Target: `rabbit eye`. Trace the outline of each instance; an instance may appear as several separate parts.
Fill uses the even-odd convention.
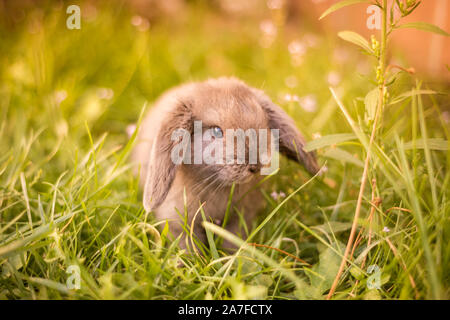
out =
[[[222,129],[216,126],[211,129],[212,131],[213,136],[217,138],[221,138],[223,137],[223,133]]]

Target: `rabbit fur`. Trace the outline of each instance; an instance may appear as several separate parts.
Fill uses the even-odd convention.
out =
[[[175,164],[171,158],[171,151],[176,142],[171,139],[173,131],[181,128],[192,133],[194,120],[201,120],[204,128],[219,127],[223,132],[226,141],[225,129],[279,129],[279,152],[289,158],[302,164],[312,175],[318,171],[318,167],[315,154],[303,151],[305,140],[293,121],[280,107],[275,104],[260,90],[250,87],[237,78],[210,79],[203,82],[192,82],[171,89],[160,97],[142,121],[137,136],[137,141],[131,157],[140,166],[140,182],[144,191],[143,200],[146,211],[153,211],[158,220],[167,220],[172,234],[177,236],[183,233],[183,216],[187,212],[187,224],[193,227],[193,232],[200,241],[205,242],[206,234],[201,224],[202,218],[199,210],[200,204],[208,220],[221,225],[224,218],[232,185],[236,183],[232,199],[230,214],[226,229],[245,238],[243,224],[237,212],[241,213],[248,228],[263,204],[259,188],[252,188],[262,176],[249,164]],[[181,240],[180,245],[185,248],[186,242]]]

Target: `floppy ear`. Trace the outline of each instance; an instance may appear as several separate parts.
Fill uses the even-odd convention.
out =
[[[192,117],[190,109],[188,105],[178,101],[178,104],[166,117],[161,124],[158,132],[152,145],[148,164],[147,173],[144,189],[144,207],[147,212],[156,209],[162,204],[166,197],[174,180],[177,166],[171,159],[171,152],[177,142],[171,139],[173,132],[178,129],[184,129],[192,133]]]
[[[279,145],[280,152],[289,158],[302,164],[311,174],[315,174],[319,169],[315,154],[314,152],[307,152],[303,150],[303,148],[306,142],[303,136],[297,128],[294,122],[280,107],[275,104],[260,90],[254,89],[254,91],[258,98],[260,104],[268,116],[269,124],[270,129],[279,129],[280,138]]]

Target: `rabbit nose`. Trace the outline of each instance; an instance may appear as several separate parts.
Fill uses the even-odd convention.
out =
[[[252,173],[254,174],[255,173],[260,169],[260,166],[257,164],[252,164],[254,165],[249,165],[249,166],[248,170]]]

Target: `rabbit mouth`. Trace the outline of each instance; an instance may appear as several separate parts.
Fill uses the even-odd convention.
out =
[[[254,176],[253,174],[249,174],[249,175],[243,178],[242,178],[238,181],[235,182],[238,184],[245,184],[251,182],[253,180]]]

